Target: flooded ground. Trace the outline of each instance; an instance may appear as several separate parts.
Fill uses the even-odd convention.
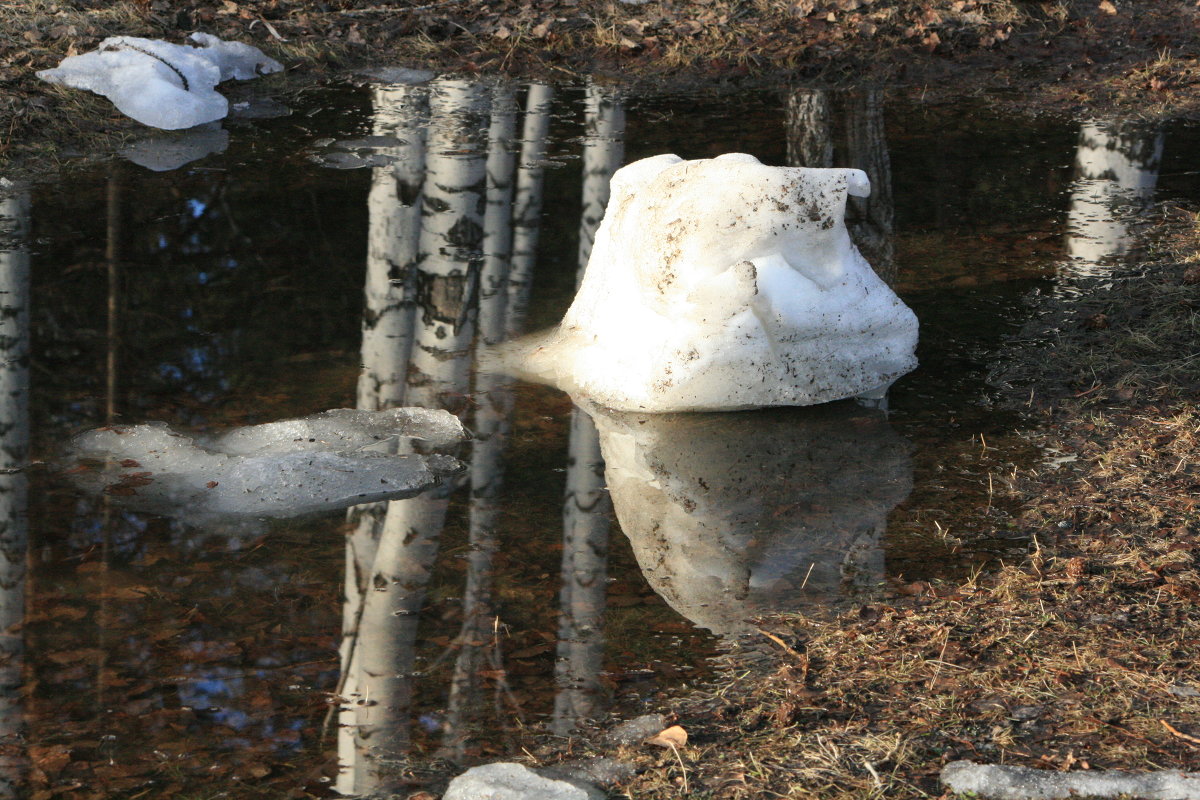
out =
[[[762,609],[821,609],[868,595],[882,583],[958,575],[1025,550],[1029,533],[1014,525],[987,477],[1006,466],[1046,458],[1021,438],[1022,419],[993,409],[987,375],[1023,322],[1029,292],[1069,292],[1074,278],[1096,274],[1129,246],[1122,214],[1153,195],[1200,196],[1193,165],[1197,131],[1051,119],[996,119],[971,106],[935,105],[871,94],[627,97],[608,87],[510,87],[435,80],[434,84],[315,88],[288,114],[273,104],[247,104],[244,118],[163,149],[145,143],[102,169],[65,166],[60,181],[10,188],[3,216],[30,231],[7,251],[5,454],[11,464],[54,462],[73,433],[96,426],[155,420],[198,434],[341,407],[423,404],[459,412],[477,440],[457,453],[471,468],[461,485],[416,499],[294,521],[194,524],[137,511],[128,498],[84,496],[51,468],[6,477],[6,620],[13,624],[1,720],[11,781],[29,780],[39,797],[291,796],[417,787],[443,763],[467,764],[520,750],[532,733],[567,734],[579,720],[653,710],[657,699],[705,678],[705,657]],[[888,416],[851,405],[692,417],[587,416],[556,390],[471,374],[472,347],[557,322],[570,299],[617,165],[665,151],[689,158],[748,151],[766,163],[859,166],[870,172],[876,193],[850,213],[851,231],[922,321],[921,367],[893,387]],[[374,592],[368,579],[382,564],[402,579]]]

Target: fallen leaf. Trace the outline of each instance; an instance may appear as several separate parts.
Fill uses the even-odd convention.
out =
[[[1109,0],[1102,0],[1098,7],[1101,12],[1111,15],[1117,15],[1117,10],[1114,4]]]
[[[667,748],[677,748],[685,746],[688,738],[686,730],[682,727],[677,725],[665,729],[657,734],[645,740],[645,743]]]

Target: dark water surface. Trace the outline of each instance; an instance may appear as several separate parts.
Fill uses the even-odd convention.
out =
[[[529,732],[568,733],[578,720],[657,709],[657,699],[702,680],[719,635],[746,631],[746,619],[767,608],[821,610],[868,596],[889,581],[955,576],[1023,550],[1031,532],[1017,529],[996,480],[1042,455],[1023,442],[1018,415],[995,409],[985,377],[1025,318],[1030,291],[1066,291],[1077,277],[1099,274],[1130,246],[1121,213],[1155,196],[1198,197],[1195,129],[999,117],[974,104],[928,106],[915,99],[817,93],[628,98],[609,88],[496,87],[437,81],[432,86],[316,87],[297,99],[290,116],[233,120],[194,143],[215,153],[162,173],[117,158],[103,167],[65,167],[58,181],[4,188],[3,223],[29,232],[0,244],[5,360],[1,435],[9,465],[55,460],[72,433],[106,424],[157,420],[196,434],[338,408],[427,403],[459,413],[479,439],[457,454],[472,467],[462,486],[406,502],[300,520],[192,525],[79,493],[52,469],[3,476],[5,625],[0,770],[36,797],[277,797],[417,786],[436,758],[465,764],[520,751]],[[615,166],[661,152],[701,158],[735,150],[769,163],[863,166],[876,194],[850,217],[855,235],[921,320],[920,368],[893,387],[888,415],[844,403],[822,408],[665,417],[598,414],[593,421],[556,390],[479,376],[445,353],[555,323],[568,304]],[[404,530],[386,557],[408,578],[377,611],[369,581],[378,537]],[[422,203],[433,248],[414,233]],[[484,217],[489,173],[493,218]]]

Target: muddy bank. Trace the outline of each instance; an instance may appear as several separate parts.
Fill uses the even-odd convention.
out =
[[[21,156],[41,167],[72,151],[105,146],[140,127],[119,115],[101,98],[40,83],[33,72],[55,65],[63,56],[93,49],[106,35],[136,35],[179,41],[193,29],[252,43],[287,65],[287,73],[256,82],[254,91],[284,97],[316,81],[378,64],[571,81],[584,76],[650,87],[720,86],[885,84],[934,96],[1005,90],[1021,108],[1162,117],[1200,112],[1200,46],[1193,35],[1200,11],[1184,0],[1139,4],[1089,0],[1053,3],[964,0],[800,0],[790,3],[716,1],[681,4],[661,0],[636,4],[595,0],[543,0],[539,2],[312,2],[308,0],[122,0],[112,3],[31,1],[4,5],[0,18],[0,160]]]

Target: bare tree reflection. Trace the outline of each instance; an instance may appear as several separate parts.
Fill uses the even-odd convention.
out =
[[[405,398],[407,404],[460,410],[468,386],[469,350],[474,330],[482,251],[485,198],[488,97],[485,87],[465,81],[439,80],[430,85],[430,113],[415,285],[417,313]],[[354,768],[354,791],[361,793],[396,789],[409,740],[418,613],[423,603],[448,505],[448,489],[389,504],[368,579],[350,662],[357,675],[356,758]]]
[[[15,798],[23,796],[28,761],[23,742],[25,723],[21,691],[23,680],[26,565],[28,542],[27,505],[28,479],[23,469],[29,457],[29,262],[28,242],[30,206],[28,193],[22,188],[0,178],[0,536],[0,798]]]
[[[528,90],[514,201],[512,261],[509,276],[506,332],[511,337],[522,331],[528,305],[540,232],[543,191],[544,164],[554,91],[549,85],[533,83]]]
[[[1133,217],[1147,206],[1154,194],[1163,152],[1164,134],[1158,126],[1141,123],[1092,121],[1081,124],[1068,217],[1067,252],[1071,259],[1060,268],[1060,282],[1065,285],[1081,278],[1097,277],[1106,273],[1115,261],[1126,254],[1132,245],[1129,223]]]
[[[499,670],[498,651],[487,644],[494,641],[493,558],[497,549],[503,479],[503,457],[513,403],[508,379],[495,373],[476,374],[474,434],[470,472],[469,548],[458,651],[448,699],[443,750],[446,756],[461,761],[464,755],[471,713],[477,710],[482,700],[481,671],[486,664]],[[514,145],[516,105],[513,87],[502,85],[493,90],[487,166],[487,205],[484,217],[484,257],[479,306],[478,345],[494,345],[505,337],[508,277],[512,253],[512,206],[515,158]]]
[[[553,729],[564,736],[581,720],[594,717],[601,694],[601,672],[604,646],[603,617],[605,606],[610,503],[604,483],[604,463],[600,452],[598,435],[591,418],[577,407],[572,411],[568,450],[567,484],[563,510],[563,546],[561,604],[556,667],[556,692]],[[588,87],[585,100],[586,128],[583,149],[583,197],[576,283],[581,282],[596,234],[608,203],[612,176],[624,161],[625,112],[622,99],[617,89],[593,84]]]
[[[839,166],[857,168],[867,173],[871,184],[870,197],[849,197],[846,212],[846,223],[855,244],[880,277],[890,285],[894,282],[896,269],[893,244],[894,214],[891,167],[884,125],[882,96],[878,90],[859,90],[832,95],[824,90],[796,89],[789,94],[785,104],[788,164],[792,166],[819,167]],[[837,136],[835,106],[841,109],[841,135]]]
[[[428,88],[420,84],[379,86],[373,90],[374,135],[393,137],[397,144],[386,153],[391,163],[374,168],[368,200],[369,229],[362,329],[362,368],[357,391],[357,407],[366,410],[379,410],[403,405],[413,334],[415,282],[425,161],[425,127],[428,121]],[[376,503],[355,507],[348,514],[350,531],[347,539],[342,641],[340,652],[342,668],[341,695],[358,696],[359,670],[353,662],[362,611],[388,503]],[[339,713],[339,791],[354,792],[357,710],[344,706]]]

